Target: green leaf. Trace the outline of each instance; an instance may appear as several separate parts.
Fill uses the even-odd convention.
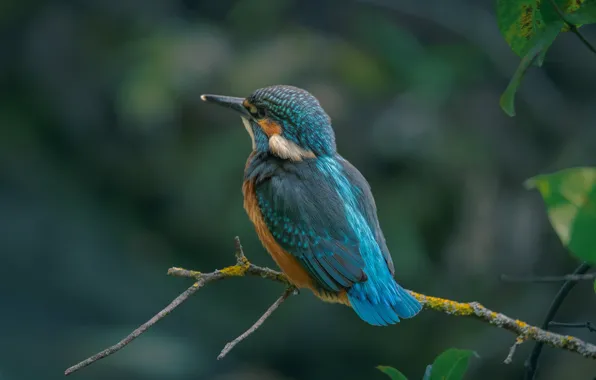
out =
[[[559,21],[552,24],[541,33],[540,37],[536,39],[536,43],[521,60],[520,64],[514,74],[507,87],[500,98],[500,106],[507,115],[511,116],[515,116],[515,96],[518,88],[525,73],[532,63],[537,59],[541,62],[544,58],[544,54],[548,48],[554,41],[560,31],[563,21]],[[541,58],[538,57],[542,54]]]
[[[553,0],[545,0],[541,2],[540,9],[544,22],[547,23],[558,20],[562,20],[561,11],[565,20],[564,20],[577,26],[578,26],[584,23],[591,23],[589,22],[582,22],[582,15],[574,16],[576,12],[587,4],[595,2],[592,0],[554,0],[554,2],[561,12],[559,12],[553,5]],[[570,26],[565,22],[561,31],[566,32],[570,30]],[[590,13],[590,8],[594,7],[594,3],[590,6],[588,6],[588,13]]]
[[[594,290],[596,294],[596,281],[595,279],[594,286]]]
[[[540,12],[545,23],[549,23],[558,20],[562,20],[559,13],[553,5],[553,0],[541,0],[540,6]],[[572,10],[572,3],[576,3],[575,1],[565,0],[554,0],[554,2],[557,6],[563,13],[567,13]],[[576,9],[580,5],[577,5]]]
[[[515,53],[521,57],[527,56],[531,49],[537,44],[537,40],[548,27],[553,23],[560,23],[560,31],[568,31],[569,27],[565,24],[556,10],[552,5],[551,0],[497,0],[497,20],[499,29],[505,40]],[[576,11],[580,8],[580,4],[595,2],[596,0],[554,0],[563,13],[570,13]],[[550,43],[533,62],[537,66],[541,66]]]
[[[533,40],[538,34],[544,30],[544,22],[538,8],[539,1],[534,0],[497,0],[497,18],[499,30],[513,51],[521,57],[526,56],[530,50],[536,44]]]
[[[526,187],[539,189],[545,203],[551,224],[562,242],[577,258],[596,264],[596,167],[580,167],[567,169],[550,174],[536,176],[526,181]]]
[[[569,14],[565,17],[567,21],[575,25],[588,24],[596,23],[596,0],[585,0],[579,7],[575,12]]]
[[[469,360],[472,355],[475,355],[474,351],[450,348],[438,356],[432,365],[430,380],[461,380],[465,373],[469,364]]]
[[[380,370],[382,372],[388,375],[391,379],[392,380],[407,380],[406,376],[404,376],[401,372],[394,368],[389,366],[377,366],[376,368]]]

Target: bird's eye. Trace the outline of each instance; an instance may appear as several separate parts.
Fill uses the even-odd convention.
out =
[[[257,118],[263,118],[267,116],[267,110],[265,108],[261,107],[257,107],[256,114]]]
[[[252,116],[259,119],[263,118],[267,116],[267,112],[265,108],[263,107],[259,107],[252,105],[251,104],[248,108],[248,110]]]

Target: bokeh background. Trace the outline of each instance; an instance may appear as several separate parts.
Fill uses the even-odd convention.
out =
[[[467,0],[334,1],[278,0],[93,0],[69,1],[3,0],[0,9],[0,160],[0,380],[60,379],[65,368],[114,343],[150,317],[191,284],[190,280],[165,276],[168,267],[178,266],[207,271],[234,263],[233,236],[239,235],[252,262],[274,266],[260,245],[242,207],[241,180],[251,143],[237,115],[199,102],[202,92],[246,96],[257,88],[274,84],[294,84],[315,94],[333,119],[340,153],[359,168],[371,183],[399,279],[406,287],[428,294],[480,303],[539,325],[559,284],[512,284],[499,281],[499,274],[565,274],[578,264],[568,256],[550,227],[538,193],[523,189],[525,178],[567,167],[596,164],[596,58],[570,33],[561,36],[548,55],[543,69],[531,69],[518,95],[518,116],[510,119],[498,108],[499,97],[519,62],[498,32],[493,1]],[[428,363],[447,347],[475,349],[481,358],[473,360],[467,379],[521,379],[530,344],[520,346],[512,364],[502,364],[515,337],[507,332],[476,321],[427,311],[414,319],[386,329],[366,325],[346,307],[321,303],[306,291],[283,305],[266,324],[222,361],[214,360],[223,346],[250,326],[282,292],[282,286],[253,278],[239,278],[208,286],[126,349],[73,375],[78,379],[205,379],[228,380],[385,379],[374,367],[379,364],[396,366],[412,379],[421,378]],[[592,379],[596,373],[596,364],[573,354],[546,348],[541,361],[540,379]],[[592,284],[583,282],[568,297],[557,320],[577,322],[596,319]],[[561,330],[594,341],[588,332]],[[587,27],[584,34],[596,42],[595,29]]]

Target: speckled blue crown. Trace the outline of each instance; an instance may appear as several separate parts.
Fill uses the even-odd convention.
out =
[[[264,107],[267,111],[267,116],[275,120],[281,124],[284,136],[318,155],[329,155],[335,153],[336,149],[335,138],[330,118],[315,97],[307,91],[296,87],[285,85],[277,85],[258,89],[246,99],[252,104],[258,107]]]

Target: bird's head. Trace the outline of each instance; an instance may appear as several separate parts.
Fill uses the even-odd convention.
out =
[[[282,85],[277,85],[256,90],[246,98],[240,98],[216,95],[202,95],[201,100],[224,106],[240,113],[243,122],[252,140],[253,151],[261,152],[268,152],[281,158],[296,161],[334,154],[336,150],[335,138],[330,119],[314,96],[305,90],[290,86]]]

